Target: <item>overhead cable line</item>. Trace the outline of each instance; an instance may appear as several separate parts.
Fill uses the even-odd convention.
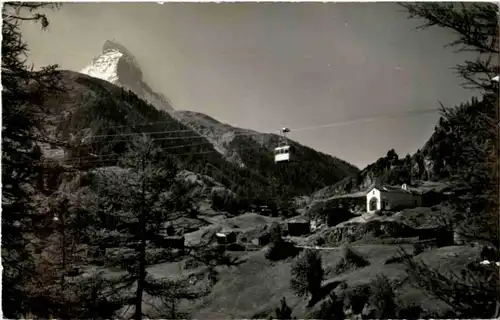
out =
[[[408,115],[417,115],[429,113],[434,113],[440,111],[439,109],[433,108],[431,109],[413,110],[409,111],[388,113],[370,116],[359,117],[355,117],[351,119],[348,119],[327,124],[313,126],[298,128],[291,128],[290,132],[296,132],[319,129],[352,124],[363,122],[369,122],[385,118],[398,117]],[[102,135],[91,136],[90,138],[102,138],[120,136],[134,136],[146,134],[164,134],[184,132],[197,132],[193,129],[184,129],[180,130],[172,130],[152,132],[142,132],[118,134]],[[236,132],[232,134],[235,136],[249,136],[265,134],[276,134],[276,132],[258,132],[252,130],[253,132]],[[173,140],[198,138],[200,136],[187,136],[185,137],[172,137],[164,138],[166,140]],[[242,130],[250,130],[252,129],[239,129]],[[112,126],[105,128],[113,128]],[[137,126],[135,125],[127,125],[130,126]],[[121,140],[114,140],[117,142]],[[163,139],[161,138],[154,138],[157,139]],[[162,123],[161,121],[156,123]]]
[[[329,124],[306,127],[298,128],[289,131],[302,131],[326,128],[327,127],[334,127],[336,126],[353,124],[361,122],[374,121],[381,118],[388,117],[396,117],[406,115],[412,115],[432,113],[440,110],[438,109],[424,109],[422,110],[408,111],[396,113],[390,113],[368,117],[353,118],[352,120],[347,120],[335,122]],[[200,135],[195,136],[173,137],[150,138],[154,141],[197,139],[207,139],[207,137]],[[201,143],[160,148],[160,150],[164,150],[175,149],[184,147],[208,145],[212,145],[214,144],[208,141]],[[248,136],[268,134],[274,134],[272,133],[250,132],[243,133],[242,131],[238,133],[233,133],[233,136]],[[78,157],[67,158],[61,161],[66,161],[74,159],[92,158],[99,157],[115,156],[117,154],[106,154],[102,155]],[[141,132],[137,133],[126,134],[130,136],[135,136],[149,134],[145,132]],[[163,132],[155,132],[154,134],[178,132],[179,131],[165,131]],[[131,140],[125,139],[123,140],[113,140],[113,142],[126,142]],[[117,136],[119,135],[100,135],[96,137]],[[221,153],[215,150],[213,150],[205,153],[212,153],[210,152]],[[194,130],[185,130],[189,132]],[[62,160],[53,160],[57,162]],[[168,155],[174,155],[173,153]],[[93,139],[94,137],[89,138]]]

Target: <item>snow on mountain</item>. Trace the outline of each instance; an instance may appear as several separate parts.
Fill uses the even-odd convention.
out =
[[[79,72],[97,78],[99,78],[132,91],[140,98],[155,106],[158,110],[172,111],[173,109],[167,98],[162,94],[153,91],[151,87],[143,81],[143,75],[138,63],[134,56],[123,46],[113,41],[106,41],[103,47],[102,54],[93,60],[91,64]]]
[[[168,100],[164,95],[154,92],[148,84],[143,81],[143,76],[142,71],[134,55],[123,46],[114,41],[107,40],[102,49],[102,54],[95,58],[91,64],[79,72],[87,75],[104,80],[132,91],[140,98],[150,103],[158,109],[167,111],[180,122],[186,125],[199,134],[205,136],[213,145],[215,149],[225,157],[228,161],[244,166],[243,162],[239,154],[228,149],[227,146],[231,141],[237,128],[222,124],[214,119],[202,114],[186,111],[174,111]]]
[[[148,84],[143,81],[143,76],[142,71],[134,55],[123,46],[114,41],[107,40],[102,49],[102,54],[95,58],[91,64],[79,72],[87,75],[104,80],[132,91],[140,98],[148,102],[160,110],[168,111],[170,115],[197,133],[207,138],[217,151],[229,161],[241,167],[245,167],[242,157],[235,149],[230,147],[230,145],[236,135],[249,133],[251,131],[234,127],[220,122],[204,114],[190,111],[180,111],[174,110],[166,97],[161,94],[154,92]],[[262,144],[264,139],[260,137],[257,143]],[[255,139],[255,131],[250,135]]]

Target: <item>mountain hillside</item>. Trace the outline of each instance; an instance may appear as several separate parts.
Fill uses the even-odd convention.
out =
[[[489,127],[484,116],[488,115],[493,118],[495,110],[486,109],[490,104],[485,100],[490,98],[487,96],[483,99],[472,98],[469,102],[450,109],[444,110],[430,138],[422,147],[413,154],[400,158],[393,149],[389,150],[384,158],[382,157],[362,170],[354,177],[348,177],[337,183],[327,187],[315,193],[315,199],[326,198],[336,195],[358,191],[364,191],[377,184],[398,185],[404,183],[414,184],[422,181],[443,182],[454,182],[455,187],[464,184],[464,172],[468,172],[472,175],[475,170],[483,170],[490,173],[490,169],[470,165],[468,158],[471,154],[479,158],[479,154],[486,151],[484,146],[491,145],[491,133],[488,133]]]
[[[117,164],[132,139],[143,133],[148,134],[165,153],[165,157],[171,156],[179,162],[184,169],[213,178],[238,194],[248,198],[270,198],[274,195],[291,196],[309,194],[315,190],[339,181],[347,176],[356,174],[357,170],[354,166],[291,141],[296,148],[296,156],[299,161],[283,166],[277,166],[273,160],[273,149],[280,136],[268,134],[260,134],[222,124],[213,119],[204,124],[197,123],[196,131],[180,122],[169,113],[158,109],[147,103],[132,92],[114,85],[106,81],[70,71],[62,71],[61,75],[64,91],[49,102],[50,113],[47,117],[47,128],[53,137],[68,144],[57,148],[45,146],[43,151],[48,161],[60,161],[65,158],[66,163],[90,168]],[[232,152],[238,154],[241,165],[226,160],[226,156]],[[213,141],[218,145],[223,146],[226,150],[217,150]],[[211,117],[198,115],[198,119]],[[253,133],[245,136],[241,133]],[[208,132],[211,127],[213,135]]]
[[[342,175],[353,176],[359,171],[356,167],[342,160],[314,150],[289,139],[287,143],[294,148],[294,161],[279,167],[278,171],[273,159],[272,152],[282,138],[276,134],[259,133],[252,130],[237,128],[220,122],[206,115],[190,111],[175,111],[176,118],[213,143],[215,149],[220,151],[230,161],[244,167],[256,170],[261,174],[265,176],[277,175],[281,184],[280,188],[297,188],[312,189],[317,182],[322,183],[329,179],[338,180]],[[307,171],[310,179],[303,180],[302,174],[306,174]]]
[[[222,123],[204,114],[198,112],[174,110],[167,98],[160,94],[153,92],[147,84],[142,81],[142,71],[136,59],[125,47],[113,41],[107,41],[103,47],[103,53],[95,59],[91,64],[80,72],[93,77],[99,78],[122,87],[133,92],[139,97],[152,105],[159,110],[167,111],[171,116],[200,135],[204,136],[225,159],[241,167],[264,165],[269,166],[269,161],[262,163],[248,156],[248,152],[266,153],[276,147],[278,141],[276,136],[269,134],[263,134],[250,130],[235,127]],[[337,180],[345,174],[350,175],[356,173],[358,169],[346,162],[326,155],[321,155],[322,161],[326,161],[325,165],[317,164],[325,170],[335,171],[333,174]],[[302,150],[303,146],[293,143]],[[327,165],[333,168],[326,169]],[[306,163],[310,166],[316,164]],[[322,180],[321,176],[317,177]]]
[[[212,153],[224,164],[216,163],[215,167],[203,166],[203,170],[210,170],[217,172],[217,176],[225,176],[226,183],[232,184],[230,188],[243,187],[242,181],[250,180],[255,181],[263,180],[265,185],[272,186],[273,194],[303,195],[357,173],[358,169],[346,162],[331,156],[316,151],[290,140],[296,151],[295,157],[297,161],[286,166],[275,166],[272,153],[280,138],[276,135],[261,133],[224,124],[202,113],[174,110],[163,95],[154,92],[142,80],[142,71],[136,59],[124,46],[112,41],[107,41],[104,45],[102,54],[93,61],[82,73],[122,87],[121,99],[130,94],[125,92],[129,90],[139,98],[153,106],[158,112],[151,110],[147,121],[161,121],[152,118],[158,117],[169,122],[155,125],[159,133],[155,138],[171,140],[161,142],[176,148],[175,152],[196,149],[203,153],[197,157],[205,156],[205,152]],[[145,121],[139,116],[128,114],[137,112],[137,108],[129,105],[125,110],[116,111],[124,117],[120,122],[135,123]],[[181,129],[185,136],[190,136],[189,147],[181,148],[187,140],[183,138],[165,138],[166,133],[161,132]],[[120,130],[111,130],[115,135],[123,131],[140,132],[142,128],[120,128]],[[94,82],[90,86],[99,91]],[[89,82],[82,77],[79,81]],[[110,111],[106,116],[113,116]]]

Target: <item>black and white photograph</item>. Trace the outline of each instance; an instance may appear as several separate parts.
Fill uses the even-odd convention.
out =
[[[1,91],[2,135],[1,283],[2,319],[194,319],[213,320],[236,319],[500,319],[499,118],[500,4],[496,2],[142,2],[2,2]]]

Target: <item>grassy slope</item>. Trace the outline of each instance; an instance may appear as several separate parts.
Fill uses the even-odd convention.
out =
[[[282,297],[286,297],[288,305],[293,309],[293,316],[300,318],[304,318],[314,309],[319,307],[320,302],[308,310],[306,299],[296,297],[289,287],[290,280],[292,259],[273,263],[266,259],[263,251],[244,253],[242,258],[246,261],[236,268],[222,269],[220,279],[208,297],[188,307],[193,316],[200,319],[231,318],[266,318],[269,314],[273,314]],[[353,244],[352,248],[366,258],[371,263],[366,267],[348,271],[337,275],[333,271],[338,262],[342,259],[342,249],[338,248],[331,250],[321,250],[325,272],[324,284],[346,281],[349,287],[353,287],[366,284],[382,273],[388,277],[396,286],[395,291],[400,303],[405,304],[414,301],[420,302],[424,309],[443,314],[449,307],[445,304],[430,297],[427,293],[416,287],[409,280],[403,264],[399,263],[384,264],[388,260],[399,254],[400,248],[404,248],[407,252],[413,253],[413,245],[373,244]],[[466,246],[451,246],[424,252],[416,256],[417,261],[423,261],[431,267],[449,274],[458,272],[470,262],[478,261],[479,249]],[[413,216],[412,223],[425,222],[428,217],[417,210],[400,212],[399,219],[403,215]],[[257,223],[256,215],[252,214],[242,220],[247,222],[246,227],[257,226],[251,222]]]
[[[307,300],[296,296],[290,289],[292,259],[276,262],[271,262],[265,258],[265,250],[260,251],[232,253],[244,261],[240,266],[228,268],[219,268],[220,274],[219,279],[208,296],[192,303],[182,302],[180,307],[197,319],[246,318],[265,318],[274,312],[282,297],[286,298],[288,305],[293,309],[293,316],[300,318],[307,317],[311,311],[319,307],[320,302],[311,308],[307,308]],[[352,248],[366,258],[371,264],[363,268],[345,271],[341,274],[335,274],[333,270],[342,257],[342,249],[321,250],[325,275],[324,285],[345,280],[350,288],[368,283],[381,273],[387,276],[396,286],[396,294],[401,304],[417,300],[426,309],[443,314],[447,309],[446,305],[430,297],[408,281],[405,269],[401,263],[385,264],[387,260],[398,255],[401,246],[408,252],[413,252],[413,245],[367,244],[353,244]],[[458,272],[468,264],[478,258],[478,249],[464,246],[452,246],[421,253],[416,260],[422,260],[430,266],[446,272]],[[226,219],[214,212],[206,218],[213,222],[206,229],[217,229],[223,227],[238,228],[244,230],[262,227],[280,219],[265,217],[251,212],[234,218]],[[152,266],[149,271],[157,277],[167,277],[184,278],[196,270],[183,270],[183,261]],[[187,238],[199,239],[205,230],[187,234]],[[420,220],[425,218],[417,214],[416,218]]]
[[[296,297],[289,288],[291,264],[293,260],[272,263],[265,259],[263,251],[247,254],[246,262],[237,268],[223,270],[219,281],[208,298],[193,305],[190,310],[194,317],[201,319],[222,317],[229,318],[251,318],[255,316],[263,318],[272,313],[279,304],[281,297],[285,297],[289,306],[293,309],[293,315],[299,318],[304,318],[308,313],[307,300]],[[350,288],[368,283],[381,273],[386,275],[390,280],[400,284],[396,291],[399,298],[404,302],[421,301],[424,307],[437,312],[446,310],[446,306],[429,298],[425,293],[416,288],[406,281],[407,276],[403,264],[394,264],[384,265],[385,261],[398,253],[399,246],[393,245],[364,245],[352,247],[364,256],[372,263],[365,268],[346,272],[338,276],[332,275],[327,276],[323,284],[345,280]],[[424,253],[419,256],[432,266],[453,270],[468,263],[477,256],[477,249],[466,247],[447,247]],[[322,251],[324,269],[333,268],[341,258],[340,250]],[[411,247],[406,246],[406,250],[411,251]],[[455,255],[461,252],[466,254]]]

